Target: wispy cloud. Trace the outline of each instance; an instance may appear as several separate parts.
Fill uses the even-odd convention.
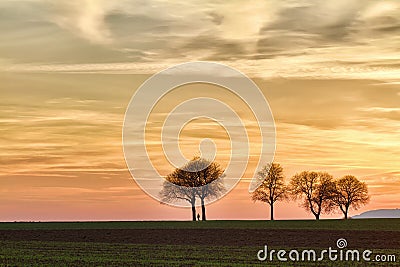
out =
[[[365,111],[371,111],[384,112],[382,113],[389,112],[396,112],[400,111],[400,108],[393,108],[377,107],[371,107],[369,108],[360,108],[360,110]]]
[[[49,16],[49,19],[61,27],[73,31],[83,38],[84,38],[96,43],[105,44],[112,42],[111,34],[105,21],[105,16],[111,12],[115,6],[114,1],[92,0],[84,0],[80,1],[76,0],[70,1],[65,0],[55,2],[51,1],[47,1],[48,4],[52,12]]]
[[[196,60],[215,60],[235,66],[250,74],[265,77],[281,76],[286,77],[343,78],[370,78],[393,82],[398,81],[400,59],[398,55],[400,24],[400,2],[391,0],[377,1],[366,0],[334,1],[250,1],[221,2],[185,1],[111,1],[57,1],[38,0],[29,2],[31,12],[22,5],[0,4],[3,10],[11,15],[2,18],[2,24],[9,26],[3,35],[5,39],[0,48],[5,54],[0,67],[10,71],[31,71],[96,72],[138,72],[150,73],[175,63]],[[27,43],[34,54],[23,56],[23,44],[10,46],[18,34],[35,35],[35,43]],[[32,20],[36,21],[27,28],[16,27]],[[33,55],[41,55],[41,61]]]

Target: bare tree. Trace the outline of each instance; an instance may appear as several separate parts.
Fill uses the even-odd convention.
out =
[[[300,173],[293,176],[290,182],[290,190],[292,195],[295,199],[299,198],[303,200],[302,206],[312,213],[315,217],[318,221],[322,212],[330,212],[333,208],[331,200],[333,196],[335,189],[335,184],[331,175],[325,172],[312,172],[304,171]]]
[[[162,190],[160,193],[163,200],[185,200],[192,204],[192,219],[196,221],[196,211],[195,207],[196,198],[200,198],[202,211],[202,220],[206,220],[205,200],[215,198],[221,195],[226,190],[223,181],[223,175],[224,171],[218,163],[209,161],[199,157],[195,157],[182,167],[177,169],[166,177],[166,181]]]
[[[335,182],[335,191],[334,195],[332,199],[333,204],[337,206],[343,212],[345,219],[348,219],[348,213],[350,208],[357,210],[361,205],[365,205],[369,200],[370,198],[368,194],[368,189],[366,183],[360,181],[354,176],[350,175],[346,175]]]
[[[287,188],[284,182],[283,168],[277,163],[272,163],[263,167],[258,173],[258,178],[263,181],[260,186],[252,193],[252,201],[260,201],[268,203],[270,207],[270,219],[274,221],[274,203],[277,201],[283,200],[287,198]]]
[[[174,172],[166,177],[166,180],[163,184],[163,188],[160,193],[163,202],[169,203],[169,202],[177,200],[185,200],[191,204],[192,218],[193,221],[196,221],[196,193],[195,188],[183,186],[176,186],[179,181],[178,179],[179,175]]]

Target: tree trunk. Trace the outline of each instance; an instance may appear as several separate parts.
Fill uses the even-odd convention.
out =
[[[347,219],[347,215],[345,210],[343,206],[341,205],[339,205],[340,210],[341,210],[344,215],[344,218]]]
[[[205,221],[206,221],[206,213],[204,201],[204,198],[201,198],[201,202],[202,214],[202,220]]]
[[[345,218],[347,221],[348,217],[348,209],[350,208],[346,207],[345,212],[344,216],[345,214]]]
[[[310,198],[308,198],[308,203],[311,213],[315,216],[316,220],[319,220],[319,213],[318,213],[315,211]]]
[[[272,204],[274,203],[270,204],[270,220],[273,221],[274,219],[274,204]]]
[[[192,211],[192,221],[196,221],[196,212],[195,203],[192,203],[192,209],[191,207]]]

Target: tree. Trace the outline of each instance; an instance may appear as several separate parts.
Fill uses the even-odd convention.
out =
[[[160,193],[163,200],[170,201],[175,199],[179,200],[179,199],[188,201],[192,207],[192,219],[196,221],[196,198],[200,198],[202,211],[202,220],[206,220],[205,200],[216,198],[222,194],[225,190],[225,187],[222,179],[224,171],[217,162],[211,162],[205,159],[199,157],[195,157],[181,168],[174,169],[176,170],[167,176],[163,189]]]
[[[217,162],[211,162],[203,158],[198,157],[194,157],[191,161],[186,164],[183,168],[186,173],[186,177],[185,178],[190,186],[196,186],[196,191],[195,189],[196,194],[200,199],[201,203],[202,215],[202,220],[205,221],[206,220],[205,199],[212,199],[216,198],[226,191],[222,180],[224,171]]]
[[[366,183],[360,181],[354,176],[350,175],[346,175],[335,182],[335,191],[332,200],[333,204],[338,207],[343,213],[346,220],[348,217],[348,213],[350,208],[357,210],[361,205],[365,205],[369,200],[368,189]]]
[[[193,221],[196,221],[196,193],[195,188],[183,186],[176,186],[180,182],[179,180],[180,174],[175,171],[166,177],[166,182],[165,180],[163,184],[163,188],[160,193],[163,203],[169,203],[176,200],[185,200],[191,204],[192,218]]]
[[[315,217],[318,221],[322,212],[330,212],[333,208],[331,200],[333,196],[335,189],[335,184],[331,175],[325,172],[312,172],[304,171],[300,173],[293,176],[290,182],[290,190],[292,195],[295,199],[299,198],[303,200],[302,206],[312,213]]]
[[[272,163],[265,166],[258,172],[258,178],[263,180],[261,184],[252,194],[252,201],[260,201],[268,203],[270,207],[270,219],[274,221],[274,203],[277,201],[283,200],[287,198],[287,188],[284,182],[283,168],[278,163]]]

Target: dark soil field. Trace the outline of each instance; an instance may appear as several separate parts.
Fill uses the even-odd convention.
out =
[[[400,220],[354,220],[348,221],[330,220],[328,221],[277,221],[273,222],[261,221],[256,222],[236,221],[184,222],[136,222],[38,223],[0,223],[0,266],[141,266],[249,266],[254,265],[275,266],[400,266]],[[396,255],[396,262],[377,263],[343,262],[328,262],[312,263],[304,262],[286,263],[258,262],[256,253],[265,246],[276,249],[326,249],[330,247],[336,248],[336,240],[344,237],[347,241],[347,249],[371,249],[374,253]]]
[[[197,245],[238,246],[258,246],[262,247],[266,244],[277,247],[324,247],[335,246],[336,239],[343,238],[348,239],[349,247],[362,248],[400,249],[400,231],[364,231],[350,230],[346,231],[340,230],[296,230],[270,229],[266,230],[254,229],[138,229],[111,229],[107,230],[101,229],[69,229],[67,230],[0,230],[0,240],[7,241],[36,241],[79,242],[112,243],[134,244]]]

